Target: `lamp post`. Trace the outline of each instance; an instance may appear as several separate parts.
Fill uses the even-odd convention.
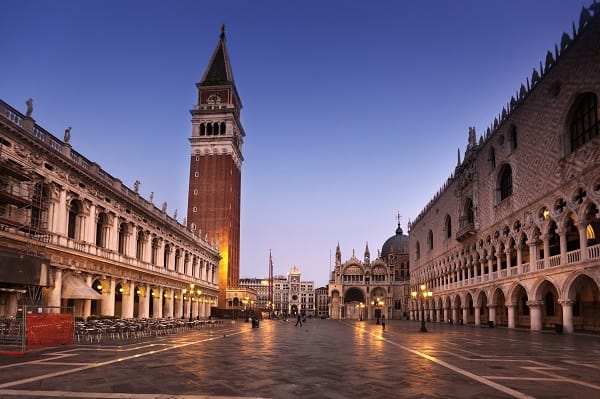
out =
[[[425,300],[432,297],[433,293],[432,291],[427,291],[427,288],[425,284],[421,284],[419,288],[420,288],[420,293],[416,291],[411,292],[412,297],[416,300],[419,296],[421,299],[421,305],[422,303],[421,312],[421,327],[420,332],[427,332],[425,324]]]
[[[361,302],[360,304],[359,302],[359,321],[362,321],[363,319],[363,311],[365,304]]]
[[[194,290],[195,284],[191,283],[190,285],[189,296],[189,320],[190,322],[193,320],[192,311],[192,297],[194,294]],[[186,292],[189,292],[185,289],[182,290],[183,294],[185,295]],[[198,294],[200,294],[200,292],[202,291],[198,290]],[[182,299],[185,300],[185,296]]]

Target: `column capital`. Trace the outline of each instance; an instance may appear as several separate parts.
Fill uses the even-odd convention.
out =
[[[532,301],[528,301],[527,300],[526,305],[531,308],[532,307],[540,307],[544,305],[544,301],[540,300],[536,300]]]
[[[559,299],[558,302],[560,305],[565,306],[571,306],[575,304],[576,302],[575,300],[569,299]]]

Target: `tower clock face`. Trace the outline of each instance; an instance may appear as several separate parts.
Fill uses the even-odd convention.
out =
[[[294,294],[293,296],[292,294],[292,300],[297,301],[298,299],[298,295]]]

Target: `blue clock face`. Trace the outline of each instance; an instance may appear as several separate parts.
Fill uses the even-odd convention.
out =
[[[292,294],[292,300],[294,300],[294,301],[298,299],[298,295],[294,294],[293,296]]]

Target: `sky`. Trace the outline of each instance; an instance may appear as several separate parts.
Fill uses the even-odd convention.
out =
[[[398,213],[406,235],[408,221],[414,219],[449,177],[457,163],[457,150],[464,154],[470,125],[481,135],[544,58],[579,19],[582,6],[589,6],[593,0],[417,1],[275,0],[253,1],[2,0],[0,23],[3,56],[0,62],[0,98],[24,113],[26,99],[32,98],[36,122],[60,139],[69,125],[73,148],[133,189],[134,181],[140,180],[139,193],[146,198],[154,191],[154,204],[168,203],[168,214],[178,210],[178,220],[182,223],[187,207],[191,126],[190,109],[196,104],[198,83],[218,42],[220,25],[224,23],[235,82],[244,107],[240,116],[246,135],[243,149],[240,277],[268,277],[269,250],[273,257],[275,275],[285,275],[296,265],[304,279],[323,287],[327,283],[338,242],[345,262],[354,253],[361,260],[367,243],[373,260],[385,241],[395,234]]]

